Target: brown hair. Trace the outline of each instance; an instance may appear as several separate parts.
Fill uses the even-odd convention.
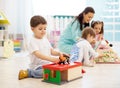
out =
[[[85,39],[87,39],[88,34],[91,34],[89,35],[95,37],[95,33],[93,29],[94,28],[89,27],[85,27],[87,28],[84,28],[82,32],[82,36],[81,37]]]
[[[31,27],[35,27],[39,25],[40,24],[47,24],[47,21],[44,19],[45,18],[39,15],[36,15],[32,17],[30,21],[30,25]]]
[[[79,21],[80,25],[80,30],[83,30],[83,26],[82,28],[83,22],[82,24],[83,20],[83,14],[88,14],[90,12],[94,14],[95,14],[95,10],[91,7],[87,7],[82,11],[84,12],[82,12],[75,18]],[[84,23],[84,28],[90,25],[89,24],[89,23]]]
[[[91,27],[94,28],[96,24],[101,24],[102,25],[101,30],[99,34],[104,34],[104,25],[103,21],[92,21],[91,23]]]

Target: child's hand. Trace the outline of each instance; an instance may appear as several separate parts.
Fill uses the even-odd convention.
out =
[[[55,58],[54,64],[55,62],[56,64],[60,62],[60,59],[59,58]]]
[[[62,64],[66,64],[66,61],[69,65],[69,55],[65,54],[60,54],[60,58],[59,56],[60,61],[59,64],[64,63]]]
[[[61,54],[59,58],[61,62],[62,61],[65,61],[66,60],[66,56],[65,58],[64,54]]]
[[[63,53],[63,56],[69,58],[71,56],[68,54]]]

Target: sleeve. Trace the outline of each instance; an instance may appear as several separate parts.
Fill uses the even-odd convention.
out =
[[[84,45],[83,48],[83,55],[84,61],[85,63],[89,63],[90,62],[89,59],[90,57],[89,52],[89,48],[88,47]]]
[[[60,51],[65,53],[70,54],[70,52],[72,48],[72,47],[77,41],[77,40],[79,37],[81,33],[79,29],[76,28],[78,28],[77,25],[78,27],[78,22],[73,23],[73,21],[69,24],[68,24],[67,28],[63,31],[61,35],[58,43],[58,47]],[[78,35],[79,35],[79,36],[78,37]]]
[[[95,51],[90,44],[89,47],[90,56],[97,57],[99,54],[96,52]]]
[[[36,42],[30,41],[29,45],[28,46],[28,51],[29,53],[33,53],[35,51],[39,50],[38,44]]]
[[[89,63],[90,61],[89,62],[90,56],[97,57],[98,55],[97,51],[96,53],[95,51],[89,43],[88,45],[84,45],[83,50],[83,54],[84,62]]]
[[[50,43],[48,39],[46,37],[45,40],[46,38],[46,43],[47,43],[49,48],[53,49],[53,48]]]

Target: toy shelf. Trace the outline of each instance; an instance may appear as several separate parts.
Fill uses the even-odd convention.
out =
[[[3,13],[0,11],[0,57],[4,57],[7,58],[13,55],[14,53],[13,46],[14,48],[13,44],[13,41],[8,38],[9,34],[8,36],[8,26],[10,23],[9,22]]]

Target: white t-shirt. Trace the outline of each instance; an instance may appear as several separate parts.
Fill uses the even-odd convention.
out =
[[[45,60],[43,60],[37,57],[33,54],[33,52],[38,50],[39,52],[45,55],[50,56],[51,56],[51,48],[52,48],[47,38],[45,37],[41,39],[38,39],[34,37],[32,37],[28,46],[29,56],[31,60],[30,67],[31,69],[35,69],[40,66],[47,64],[51,63],[50,62]]]
[[[97,51],[96,53],[95,51],[87,40],[83,39],[79,40],[79,41],[74,47],[73,45],[73,49],[71,53],[72,53],[71,56],[70,60],[71,59],[73,61],[83,62],[82,61],[83,59],[85,63],[89,63],[90,56],[97,57],[98,55]]]

